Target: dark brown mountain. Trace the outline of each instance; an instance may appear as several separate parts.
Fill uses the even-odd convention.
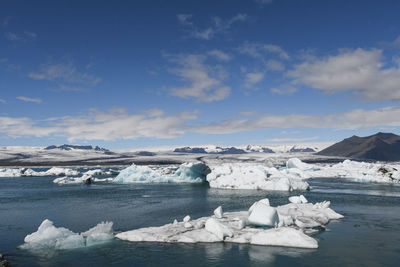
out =
[[[317,153],[319,155],[334,156],[347,157],[355,159],[373,160],[386,161],[400,161],[400,136],[390,133],[383,133],[379,132],[379,133],[370,136],[364,137],[353,136],[335,144]]]

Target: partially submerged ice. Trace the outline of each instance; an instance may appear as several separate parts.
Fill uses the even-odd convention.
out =
[[[75,176],[79,175],[79,172],[75,170],[68,168],[53,167],[48,170],[44,171],[35,171],[31,169],[23,168],[0,168],[0,177],[32,177],[53,176]]]
[[[216,188],[233,189],[252,189],[275,190],[285,191],[302,190],[310,189],[309,184],[305,181],[310,178],[347,178],[355,181],[362,182],[400,183],[400,165],[393,164],[369,163],[346,160],[341,163],[331,165],[327,164],[321,164],[317,165],[304,163],[297,158],[292,158],[287,161],[286,166],[280,168],[270,167],[248,163],[226,163],[216,166],[212,166],[211,171],[206,178],[209,183],[210,187]],[[300,203],[301,200],[295,200]]]
[[[73,184],[90,184],[100,182],[110,182],[114,180],[114,178],[96,178],[91,175],[87,174],[82,175],[84,176],[76,177],[70,177],[68,176],[64,177],[60,177],[53,180],[53,183],[60,184],[60,185]]]
[[[181,164],[177,170],[171,173],[163,173],[161,170],[153,169],[147,166],[140,166],[133,164],[131,166],[124,169],[115,177],[114,182],[119,183],[199,183],[204,182],[206,176],[209,172],[208,167],[203,163],[185,163]]]
[[[179,222],[175,219],[173,223],[158,227],[151,227],[138,229],[120,233],[115,236],[120,239],[135,242],[165,242],[169,243],[178,242],[187,243],[210,242],[222,242],[243,243],[272,246],[281,246],[305,248],[318,248],[318,241],[306,234],[320,231],[331,220],[343,218],[344,217],[329,208],[330,202],[298,204],[291,203],[286,205],[275,207],[270,207],[268,202],[264,199],[255,203],[249,211],[229,212],[224,212],[221,217],[213,215],[209,217],[205,217],[185,222]],[[253,215],[257,217],[257,221],[253,221],[249,218]],[[185,227],[186,223],[190,223],[191,227]],[[265,227],[272,224],[275,227]],[[259,204],[263,209],[258,208]],[[263,227],[255,227],[262,225]]]
[[[340,163],[330,165],[328,164],[314,165],[305,163],[296,158],[288,160],[285,171],[291,170],[291,172],[298,172],[299,175],[305,179],[310,178],[345,178],[360,182],[369,182],[392,183],[400,183],[400,164],[378,163],[372,163],[360,162],[349,160],[345,160]]]
[[[80,248],[99,244],[112,240],[113,236],[112,222],[102,222],[85,232],[80,233],[80,234],[73,232],[67,228],[54,226],[53,222],[47,219],[45,219],[41,224],[36,232],[30,234],[25,237],[24,242],[20,247],[24,249],[39,250],[57,249],[58,250]]]
[[[305,190],[309,189],[309,184],[303,180],[303,177],[294,171],[281,171],[273,167],[267,167],[262,165],[258,165],[242,163],[227,163],[217,166],[211,167],[211,173],[208,174],[206,178],[209,183],[210,187],[216,188],[235,189],[251,189],[274,190],[282,191]]]

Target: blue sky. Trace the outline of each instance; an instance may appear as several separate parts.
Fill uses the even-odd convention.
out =
[[[150,146],[210,144],[226,145],[337,141],[352,135],[367,135],[380,131],[399,133],[400,125],[400,1],[304,1],[288,0],[194,1],[2,1],[0,11],[0,145],[17,145],[40,146],[65,143],[90,144],[119,149]]]

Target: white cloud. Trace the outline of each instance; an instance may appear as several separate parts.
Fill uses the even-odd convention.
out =
[[[184,26],[188,32],[189,36],[197,39],[210,40],[218,34],[225,33],[231,28],[234,23],[246,21],[248,17],[247,14],[238,14],[231,18],[226,20],[219,17],[213,17],[211,25],[205,28],[200,29],[190,20],[194,17],[190,14],[178,14],[177,17],[180,24]]]
[[[190,26],[194,24],[190,21],[192,17],[192,14],[178,14],[177,17],[179,22],[183,25],[188,25]]]
[[[41,103],[42,101],[43,100],[39,98],[35,98],[23,96],[17,96],[16,99],[26,102]]]
[[[265,64],[268,70],[277,71],[283,71],[285,68],[284,64],[282,62],[275,60],[269,59],[271,60],[267,60]]]
[[[267,5],[272,3],[274,1],[272,0],[254,0],[255,2],[261,5]]]
[[[181,136],[185,131],[185,124],[189,121],[196,119],[196,112],[186,112],[170,115],[165,115],[163,111],[154,109],[150,112],[146,111],[141,114],[128,114],[124,109],[119,108],[106,112],[102,112],[95,110],[84,116],[74,117],[70,116],[59,118],[50,118],[46,120],[47,125],[42,125],[28,118],[0,117],[0,133],[4,134],[12,138],[24,137],[28,136],[41,137],[55,136],[66,137],[68,141],[83,140],[104,140],[108,141],[120,139],[155,138],[175,138]]]
[[[331,92],[346,91],[353,90],[363,99],[374,101],[385,100],[400,101],[400,67],[385,67],[383,60],[382,50],[375,49],[367,50],[359,48],[354,50],[340,51],[338,55],[323,58],[305,62],[295,66],[293,70],[287,72],[287,76],[294,79],[293,83],[303,84],[312,88]]]
[[[248,55],[252,57],[257,58],[264,59],[267,54],[275,54],[279,56],[281,60],[289,60],[290,58],[289,54],[282,48],[279,46],[272,44],[267,44],[255,43],[245,42],[243,45],[238,48],[238,50],[240,53]]]
[[[270,90],[272,93],[281,95],[292,94],[296,92],[297,90],[297,88],[289,84],[284,84],[286,85],[283,85],[278,88],[271,88]]]
[[[315,140],[319,139],[319,136],[312,136],[314,137],[310,137],[298,138],[294,137],[276,138],[266,139],[267,142],[301,142]]]
[[[255,72],[251,73],[247,73],[246,75],[245,86],[246,88],[250,88],[254,86],[256,84],[262,81],[264,77],[264,73],[262,72]]]
[[[221,61],[229,61],[233,58],[230,55],[220,50],[216,49],[210,51],[207,53],[211,56],[212,56]]]
[[[29,77],[35,80],[43,80],[52,81],[57,83],[57,88],[53,88],[54,91],[88,91],[99,83],[101,82],[101,78],[84,71],[79,71],[70,59],[65,62],[59,63],[47,63],[41,65],[38,71],[28,73],[28,77]]]
[[[340,113],[321,115],[304,115],[300,114],[282,115],[274,115],[266,114],[250,119],[235,119],[212,123],[207,125],[202,125],[190,128],[191,131],[202,133],[217,134],[224,134],[261,129],[272,128],[280,129],[297,128],[346,129],[350,130],[363,129],[368,129],[385,126],[396,127],[400,127],[400,107],[394,106],[371,110],[358,109]]]
[[[4,99],[0,98],[0,103],[6,103],[6,101]]]
[[[14,33],[8,32],[6,33],[5,34],[5,38],[10,41],[16,41],[23,40],[21,39],[23,38],[18,35]]]
[[[14,32],[9,32],[5,33],[5,37],[8,41],[12,41],[16,42],[19,41],[23,42],[35,39],[37,36],[37,34],[33,32],[28,31],[24,31],[22,34],[12,33]]]
[[[175,96],[183,98],[192,98],[202,102],[210,102],[222,100],[229,96],[231,88],[223,84],[223,81],[228,75],[222,66],[211,66],[206,64],[205,61],[207,57],[203,55],[179,55],[177,56],[167,56],[170,62],[177,64],[179,67],[170,68],[169,71],[179,77],[185,84],[184,86],[171,89],[170,93]]]

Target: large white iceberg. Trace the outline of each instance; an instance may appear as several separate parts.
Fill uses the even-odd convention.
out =
[[[224,212],[222,219],[214,215],[208,217],[204,217],[190,221],[191,227],[184,227],[189,222],[179,222],[175,220],[173,223],[158,227],[152,227],[144,228],[123,232],[115,236],[120,239],[135,242],[165,242],[169,243],[174,242],[190,243],[205,242],[222,242],[243,243],[273,246],[282,246],[306,248],[317,248],[318,244],[316,240],[306,234],[321,230],[330,220],[343,218],[344,217],[329,208],[329,202],[323,202],[314,204],[310,203],[304,204],[295,204],[291,203],[286,205],[273,208],[275,212],[272,216],[277,223],[277,227],[273,228],[253,227],[249,220],[249,215],[247,211],[231,212]],[[271,210],[258,210],[259,217],[271,217]],[[255,212],[258,204],[266,205],[267,201],[263,200],[256,203],[251,210],[250,215]],[[262,215],[263,211],[267,214]]]
[[[343,162],[331,165],[326,164],[314,165],[305,163],[296,158],[287,160],[287,168],[280,171],[285,172],[297,172],[299,176],[304,179],[311,178],[347,178],[355,181],[362,182],[399,183],[400,183],[400,165],[396,164],[370,163],[347,160],[343,161]]]
[[[134,164],[124,169],[115,177],[114,182],[119,183],[199,183],[204,182],[206,176],[209,171],[207,166],[202,163],[185,163],[181,164],[177,170],[171,173],[167,172],[163,172],[162,169],[151,168],[147,166],[139,166]]]
[[[208,174],[206,178],[209,183],[210,187],[216,188],[235,189],[252,189],[275,190],[281,191],[304,190],[309,189],[309,184],[301,179],[303,179],[303,177],[294,172],[281,171],[273,167],[268,167],[260,165],[241,163],[226,163],[218,166],[211,167],[211,173]]]
[[[55,227],[52,221],[45,219],[41,224],[36,232],[33,233],[26,236],[24,240],[24,244],[19,247],[26,249],[38,250],[59,249],[58,250],[79,248],[103,243],[113,239],[113,232],[112,228],[113,224],[112,222],[102,222],[87,231],[80,234],[73,232],[66,228],[62,227]]]

